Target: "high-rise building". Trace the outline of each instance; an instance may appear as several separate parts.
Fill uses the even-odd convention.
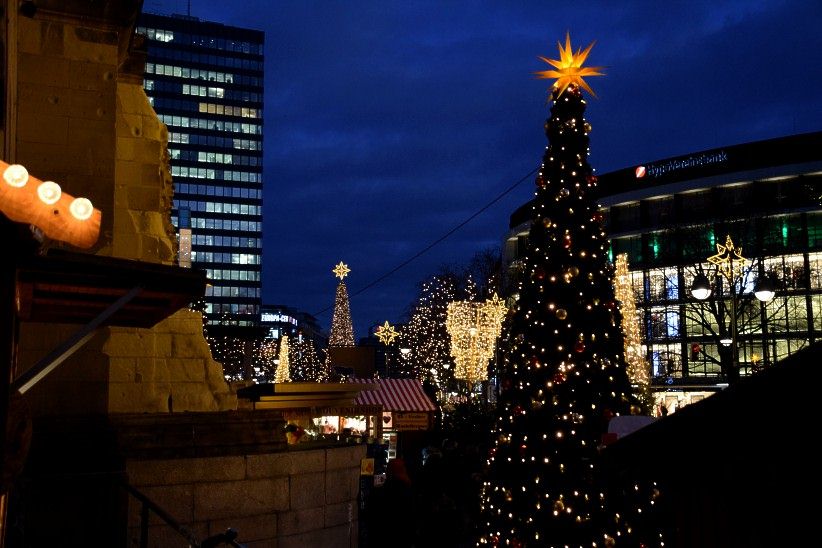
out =
[[[259,322],[261,287],[263,156],[263,32],[203,21],[191,16],[142,14],[136,32],[146,37],[147,55],[144,88],[160,119],[168,128],[168,146],[174,186],[172,221],[178,232],[181,264],[206,269],[210,283],[206,293],[205,315],[210,324],[252,325]]]

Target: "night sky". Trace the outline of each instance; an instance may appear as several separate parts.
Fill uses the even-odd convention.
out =
[[[329,1],[190,0],[191,15],[205,20],[265,31],[264,304],[285,304],[316,315],[324,328],[329,328],[337,280],[330,271],[342,259],[353,271],[347,278],[356,338],[365,336],[372,325],[399,321],[417,294],[417,284],[446,264],[465,264],[475,252],[502,244],[510,213],[533,196],[533,176],[466,226],[399,271],[365,291],[358,292],[451,230],[538,166],[547,143],[543,130],[549,81],[534,79],[533,72],[548,68],[537,56],[557,58],[557,44],[569,30],[574,48],[597,41],[586,65],[605,66],[606,76],[586,79],[599,97],[589,99],[586,119],[592,124],[590,163],[599,173],[701,150],[822,129],[822,3],[811,1],[748,0],[699,2],[557,2]],[[161,14],[187,13],[188,0],[145,0],[143,10]]]

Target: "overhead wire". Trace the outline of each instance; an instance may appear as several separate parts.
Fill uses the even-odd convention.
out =
[[[539,170],[539,165],[522,177],[508,187],[486,204],[467,218],[415,254],[384,274],[359,289],[355,292],[350,294],[349,298],[357,296],[361,294],[403,268],[421,256],[446,239],[480,215],[532,176]],[[313,315],[317,317],[334,307],[331,305]]]

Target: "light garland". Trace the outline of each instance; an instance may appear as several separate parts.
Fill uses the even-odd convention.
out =
[[[506,308],[504,304],[495,294],[493,298],[482,302],[456,301],[449,304],[447,308],[446,328],[450,338],[451,355],[454,359],[456,366],[454,374],[456,378],[464,379],[470,382],[485,380],[488,378],[488,361],[493,358],[496,347],[496,341],[500,334]]]

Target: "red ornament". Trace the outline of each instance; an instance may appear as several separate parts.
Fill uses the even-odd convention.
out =
[[[535,279],[540,280],[544,279],[545,275],[545,272],[543,268],[539,267],[537,267],[534,271],[533,276]]]
[[[597,176],[593,175],[589,175],[586,177],[586,181],[590,184],[595,184],[599,181],[598,180]]]
[[[529,361],[530,365],[535,368],[538,368],[540,365],[540,363],[537,357],[536,356],[532,356]]]
[[[574,347],[574,351],[578,353],[584,352],[585,350],[585,345],[583,341],[580,340],[575,343]]]
[[[542,174],[540,174],[536,176],[535,182],[536,186],[540,188],[544,188],[546,186],[546,182]]]
[[[564,242],[563,244],[566,249],[570,248],[572,239],[570,234],[566,234],[564,237]]]
[[[595,212],[592,217],[594,221],[598,222],[602,222],[604,218],[603,214],[600,212]]]
[[[516,405],[512,410],[515,416],[516,415],[524,414],[525,411],[524,410],[520,405]]]
[[[561,384],[565,382],[566,378],[565,374],[562,372],[557,372],[554,376],[552,381],[556,384]]]

